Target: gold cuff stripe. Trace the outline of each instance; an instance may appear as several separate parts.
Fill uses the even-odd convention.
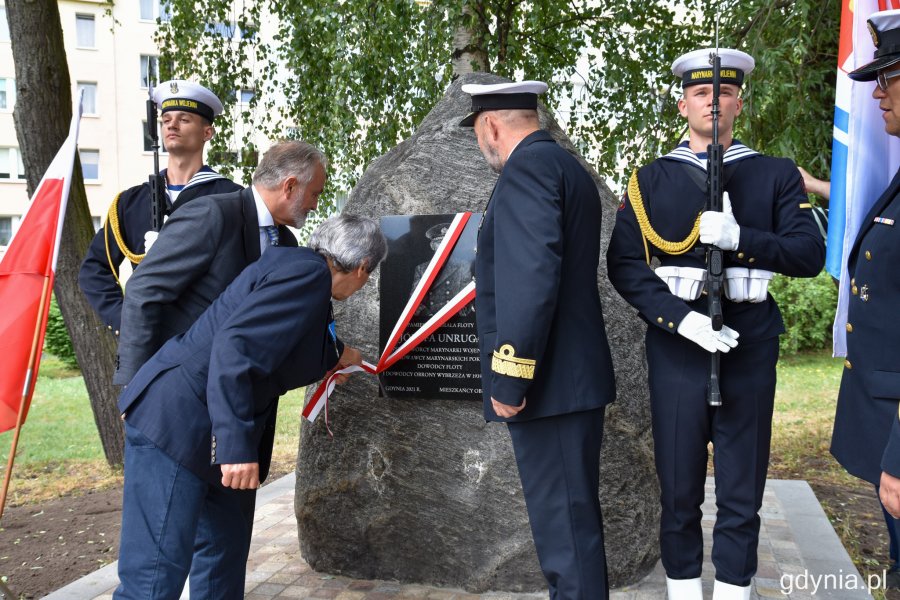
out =
[[[654,230],[646,213],[638,181],[637,170],[634,170],[628,185],[628,196],[631,203],[641,232],[645,241],[645,251],[648,265],[650,261],[649,252],[646,247],[646,241],[666,253],[672,255],[684,254],[694,246],[699,238],[700,214],[698,214],[691,231],[685,239],[677,242],[665,240]]]
[[[534,373],[536,366],[536,360],[516,357],[514,348],[509,344],[504,344],[500,349],[493,352],[491,367],[493,372],[504,375],[530,380],[534,378]]]

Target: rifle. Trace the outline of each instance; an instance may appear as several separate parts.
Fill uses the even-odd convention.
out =
[[[721,212],[723,208],[723,184],[722,177],[724,148],[719,142],[719,114],[720,74],[721,60],[718,54],[718,32],[716,32],[716,51],[711,53],[710,60],[713,67],[712,132],[712,140],[707,149],[707,172],[708,210]],[[724,257],[721,249],[713,245],[708,245],[706,251],[707,274],[706,287],[708,302],[708,312],[713,331],[720,331],[724,323],[722,304],[724,281],[723,267]],[[711,354],[711,366],[707,398],[708,406],[722,406],[720,387],[720,354],[717,350]]]
[[[153,99],[153,89],[152,64],[148,64],[148,98],[146,106],[147,114],[147,127],[154,159],[154,169],[149,178],[151,205],[151,226],[154,231],[160,231],[163,224],[167,208],[166,185],[159,169],[159,141],[156,104]]]

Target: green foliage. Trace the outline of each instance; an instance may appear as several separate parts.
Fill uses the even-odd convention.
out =
[[[816,278],[793,278],[776,275],[768,289],[780,307],[787,332],[781,336],[780,343],[781,355],[792,354],[803,351],[827,349],[832,339],[832,328],[837,300],[837,288],[829,274],[823,270]]]
[[[749,146],[767,154],[788,157],[820,178],[829,179],[830,169],[840,7],[838,1],[774,0],[744,2],[736,0],[718,2],[723,18],[721,28],[723,45],[742,48],[756,58],[756,69],[748,78],[744,91],[745,103],[743,115],[737,120],[736,136]]]
[[[56,301],[55,296],[51,300],[50,309],[44,343],[45,350],[58,358],[67,366],[74,369],[78,369],[78,363],[70,337]]]
[[[257,91],[249,106],[231,104],[211,148],[225,172],[249,174],[252,162],[241,157],[253,151],[251,131],[274,137],[300,137],[318,145],[332,158],[333,174],[325,198],[350,188],[369,162],[409,135],[440,97],[454,76],[451,66],[456,32],[467,31],[470,43],[488,57],[488,70],[508,77],[541,79],[554,82],[544,100],[585,155],[595,162],[602,175],[621,183],[627,172],[675,144],[686,129],[676,110],[675,80],[670,71],[671,61],[686,50],[712,45],[715,15],[720,15],[721,46],[736,46],[754,54],[758,65],[747,86],[745,116],[738,121],[738,137],[761,152],[791,157],[819,176],[828,176],[840,6],[837,0],[721,0],[717,3],[623,0],[599,3],[592,0],[543,0],[527,3],[516,0],[278,0],[235,4],[228,0],[170,0],[172,20],[161,24],[158,42],[163,50],[163,76],[194,76],[227,98],[243,87]],[[235,132],[236,110],[247,129]],[[219,27],[216,35],[208,23],[226,24]]]

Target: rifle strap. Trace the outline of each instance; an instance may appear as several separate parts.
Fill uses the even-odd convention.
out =
[[[678,242],[674,242],[663,239],[652,226],[646,212],[643,201],[638,180],[637,170],[635,169],[629,181],[627,190],[629,199],[632,205],[644,244],[646,263],[650,265],[650,253],[647,245],[648,241],[657,248],[667,254],[674,255],[684,254],[694,246],[699,238],[700,213],[698,213],[691,230],[686,238]]]
[[[688,163],[678,161],[684,168],[689,177],[700,189],[704,194],[708,193],[706,173]],[[728,182],[736,169],[736,163],[730,163],[723,166],[722,176],[723,190],[724,190]]]
[[[110,207],[106,221],[104,225],[104,237],[106,245],[106,252],[108,261],[113,275],[120,284],[117,273],[118,265],[115,265],[110,252],[109,235],[108,235],[110,229],[119,249],[124,256],[134,264],[139,264],[143,259],[146,254],[137,254],[130,250],[127,246],[121,232],[121,228],[118,216],[118,202],[121,194],[117,194]]]

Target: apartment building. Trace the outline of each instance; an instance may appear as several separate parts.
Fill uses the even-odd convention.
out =
[[[157,49],[153,39],[160,10],[160,0],[128,0],[111,4],[101,0],[59,0],[59,7],[73,95],[83,89],[83,115],[79,139],[79,150],[88,200],[95,227],[99,227],[111,201],[119,191],[146,179],[152,167],[152,155],[146,135],[146,100],[148,92],[148,72],[156,73]],[[15,77],[5,5],[0,8],[0,247],[5,246],[15,230],[28,201],[23,169],[12,114],[15,103]]]

